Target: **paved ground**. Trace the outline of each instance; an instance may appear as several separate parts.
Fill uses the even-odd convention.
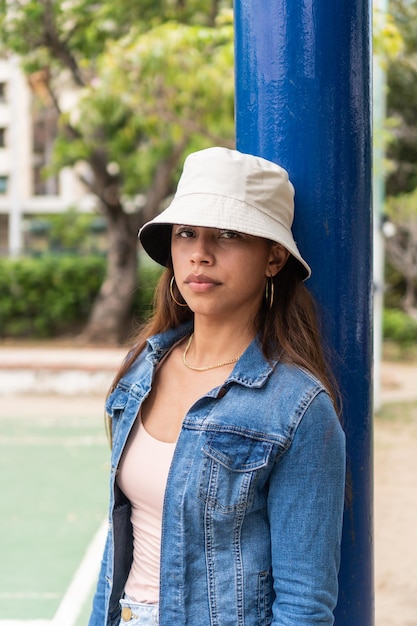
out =
[[[381,366],[381,399],[383,404],[390,402],[401,402],[417,400],[417,363],[412,363],[383,362]]]
[[[375,574],[376,626],[417,626],[417,546],[416,539],[417,517],[417,403],[390,405],[389,421],[382,416],[376,418],[374,432],[374,505],[375,527],[374,537],[375,551]]]
[[[98,348],[42,347],[20,346],[16,347],[0,346],[0,396],[9,396],[15,394],[20,396],[32,394],[36,395],[57,394],[65,396],[80,395],[103,394],[108,387],[115,373],[126,353],[126,349],[116,348]]]

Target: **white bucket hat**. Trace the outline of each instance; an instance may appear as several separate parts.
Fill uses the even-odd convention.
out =
[[[191,154],[186,158],[175,196],[169,206],[155,218],[144,225],[139,232],[140,241],[148,255],[162,265],[166,266],[170,258],[171,232],[173,223],[199,227],[208,227],[231,230],[264,238],[282,244],[301,265],[304,280],[311,275],[311,269],[301,256],[293,237],[291,229],[294,215],[294,188],[290,181],[286,170],[274,163],[262,158],[221,147],[212,147]]]

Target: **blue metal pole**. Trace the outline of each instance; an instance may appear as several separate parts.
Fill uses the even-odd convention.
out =
[[[313,275],[308,284],[319,304],[324,321],[324,332],[335,355],[334,367],[343,395],[343,423],[346,431],[352,494],[345,514],[339,601],[336,611],[336,626],[372,626],[374,621],[373,582],[372,447],[371,366],[372,352],[371,330],[372,259],[370,67],[371,13],[370,0],[261,0],[235,0],[236,122],[237,148],[275,161],[287,168],[296,189],[296,209],[295,234],[302,252],[312,267]]]

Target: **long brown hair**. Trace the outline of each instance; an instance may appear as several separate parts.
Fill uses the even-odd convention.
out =
[[[336,382],[333,378],[325,356],[315,303],[310,293],[303,282],[299,263],[291,255],[285,265],[273,279],[275,296],[271,307],[265,300],[262,305],[255,321],[255,327],[261,342],[263,354],[268,360],[277,359],[298,365],[307,370],[320,380],[329,393],[336,408],[339,406],[339,396]],[[128,357],[119,370],[114,380],[110,391],[113,390],[144,348],[149,337],[173,328],[193,319],[193,312],[187,307],[180,307],[173,300],[170,293],[170,283],[173,276],[173,269],[169,266],[162,275],[155,291],[154,300],[153,315],[140,329],[133,342],[133,347]],[[181,297],[178,291],[174,295],[179,301]]]
[[[316,302],[304,283],[300,266],[296,259],[290,256],[284,266],[274,278],[274,300],[271,308],[265,303],[258,312],[257,328],[265,357],[269,359],[279,359],[286,362],[295,364],[307,370],[321,382],[328,392],[337,411],[340,412],[341,406],[340,394],[337,383],[330,367],[329,351],[325,344],[319,323],[319,319]]]

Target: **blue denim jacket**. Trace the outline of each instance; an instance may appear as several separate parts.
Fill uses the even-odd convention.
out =
[[[299,367],[266,361],[255,339],[222,386],[214,389],[195,403],[185,416],[167,482],[163,514],[161,550],[160,626],[284,626],[331,625],[338,592],[337,581],[344,500],[345,452],[344,435],[328,395],[316,379]],[[108,535],[89,626],[117,626],[120,618],[119,604],[132,560],[132,534],[129,503],[117,486],[115,478],[121,455],[140,406],[149,393],[155,369],[167,350],[191,329],[188,325],[150,338],[147,347],[107,399],[107,410],[112,418],[113,439],[111,469],[111,492]]]

